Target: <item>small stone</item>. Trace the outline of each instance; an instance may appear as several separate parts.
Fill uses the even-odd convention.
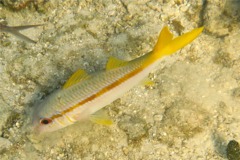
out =
[[[239,160],[240,158],[240,147],[238,142],[234,140],[233,140],[229,141],[229,142],[227,146],[227,156],[228,160]]]
[[[154,115],[154,117],[153,117],[155,122],[159,122],[163,119],[163,115]]]
[[[236,87],[238,88],[233,89],[232,96],[235,98],[240,98],[240,87]]]
[[[230,54],[226,52],[217,52],[213,58],[213,62],[216,64],[223,65],[221,66],[226,67],[228,68],[232,66],[232,61],[230,57]]]
[[[121,118],[120,122],[118,124],[119,128],[123,130],[127,135],[129,140],[135,141],[140,139],[147,134],[148,131],[146,122],[142,119],[141,118],[129,115],[123,115]]]
[[[18,129],[20,127],[20,123],[19,122],[15,122],[17,123],[15,124]]]

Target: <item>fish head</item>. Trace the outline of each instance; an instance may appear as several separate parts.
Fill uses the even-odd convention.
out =
[[[34,133],[36,134],[40,134],[48,132],[52,132],[59,129],[65,127],[61,125],[55,120],[57,118],[52,115],[58,116],[56,109],[55,109],[57,105],[56,103],[57,103],[55,96],[58,94],[54,93],[53,93],[34,106],[33,109],[31,124],[31,128]]]

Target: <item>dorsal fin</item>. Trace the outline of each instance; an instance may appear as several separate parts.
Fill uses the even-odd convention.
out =
[[[63,87],[63,89],[65,89],[83,80],[87,78],[88,78],[89,75],[84,71],[84,70],[80,69],[76,71],[66,82]]]
[[[114,57],[109,57],[109,58],[108,62],[106,66],[106,70],[108,70],[120,67],[125,65],[129,62],[127,61],[121,60]]]

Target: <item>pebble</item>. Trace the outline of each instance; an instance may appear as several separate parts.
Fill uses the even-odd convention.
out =
[[[234,140],[233,140],[229,141],[229,142],[227,146],[227,156],[228,160],[239,160],[240,158],[240,147],[238,142]]]

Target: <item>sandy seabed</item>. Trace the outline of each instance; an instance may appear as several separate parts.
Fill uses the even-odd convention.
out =
[[[0,32],[0,160],[26,160],[30,159],[43,160],[80,160],[140,160],[190,160],[221,160],[225,159],[234,160],[234,156],[227,156],[227,145],[230,140],[240,141],[240,81],[240,22],[240,0],[198,0],[194,1],[180,0],[85,0],[81,1],[69,0],[51,0],[44,3],[40,0],[27,3],[26,7],[16,9],[8,0],[1,0],[0,5],[0,19],[10,26],[33,24],[44,24],[44,26],[24,31],[22,33],[38,41],[37,44],[26,43],[9,34]],[[33,107],[43,97],[48,95],[57,88],[61,87],[70,75],[80,67],[90,73],[105,69],[108,57],[112,56],[127,60],[136,58],[150,51],[156,42],[160,30],[166,24],[176,36],[201,26],[205,27],[204,32],[191,44],[169,57],[164,58],[156,71],[148,76],[153,79],[154,85],[150,87],[140,85],[134,88],[105,108],[115,123],[108,127],[87,122],[74,124],[64,129],[41,136],[33,136],[27,129]],[[29,0],[15,2],[21,4]],[[235,157],[240,156],[237,152]]]

